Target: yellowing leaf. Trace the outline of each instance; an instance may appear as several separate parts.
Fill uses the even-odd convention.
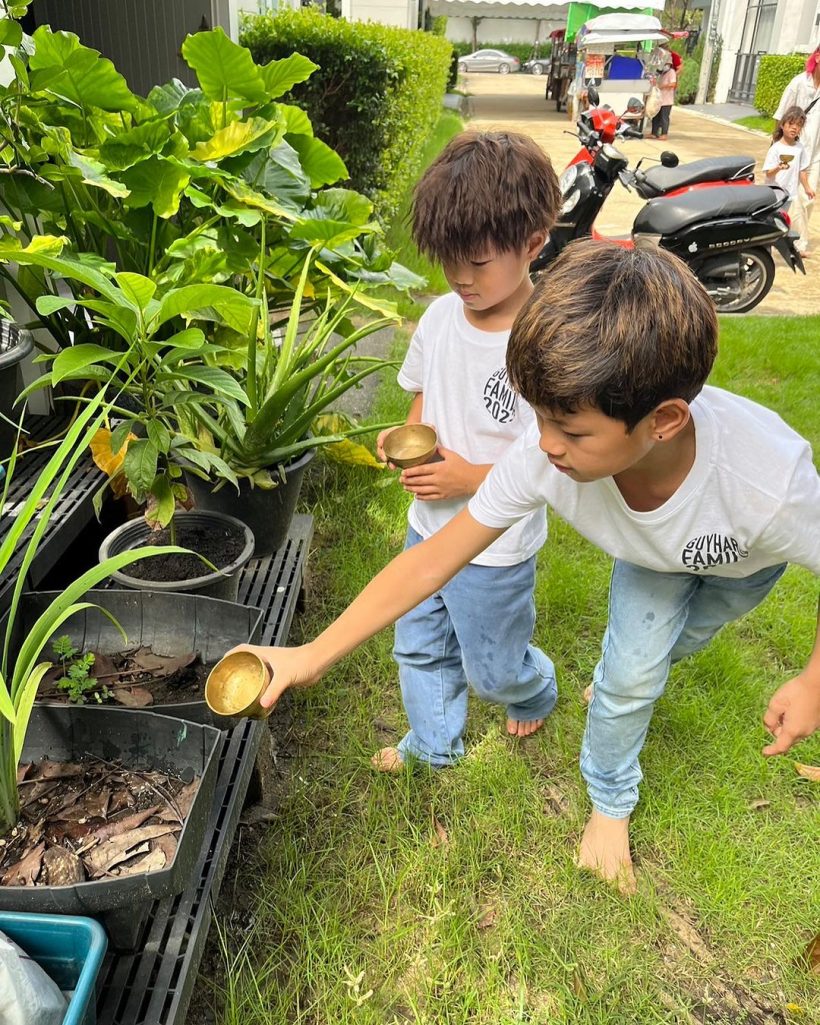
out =
[[[382,471],[386,470],[386,464],[379,462],[369,450],[364,446],[349,439],[323,446],[328,457],[343,464],[351,465],[366,466]]]
[[[820,782],[820,767],[803,764],[795,762],[794,765],[797,773],[803,777],[816,782]]]
[[[219,130],[207,141],[198,143],[190,154],[194,159],[202,161],[215,161],[240,152],[257,142],[267,135],[272,140],[278,133],[276,124],[255,117],[247,122],[234,122]]]
[[[94,463],[109,477],[112,491],[115,497],[121,497],[126,494],[127,482],[121,471],[129,443],[138,438],[135,434],[129,433],[127,439],[118,453],[112,453],[111,442],[112,432],[105,428],[100,428],[90,441],[90,447]]]

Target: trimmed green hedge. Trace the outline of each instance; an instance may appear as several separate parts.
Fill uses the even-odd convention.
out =
[[[274,15],[252,15],[242,19],[240,42],[249,48],[258,64],[285,57],[296,51],[315,61],[320,67],[309,80],[294,87],[286,98],[307,110],[317,135],[342,156],[350,174],[352,187],[367,194],[374,201],[381,216],[389,220],[396,211],[403,185],[417,173],[422,147],[440,113],[452,56],[452,43],[435,34],[368,23],[353,23],[324,15],[314,8],[284,9]]]
[[[760,61],[754,101],[755,107],[762,113],[771,117],[777,108],[784,90],[793,77],[804,70],[807,54],[792,54],[790,55],[764,55]]]

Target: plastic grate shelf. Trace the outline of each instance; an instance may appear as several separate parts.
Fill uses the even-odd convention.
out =
[[[93,515],[93,497],[104,486],[105,478],[89,458],[82,458],[75,467],[53,511],[49,524],[29,571],[27,588],[35,589],[57,562],[60,556],[77,537]],[[53,447],[41,451],[25,452],[18,460],[0,521],[0,544],[5,538],[39,474],[53,453]],[[7,605],[23,559],[25,542],[31,537],[37,522],[36,516],[24,533],[16,552],[7,567],[0,588],[0,611]],[[25,421],[32,440],[42,442],[59,433],[66,425],[57,417],[31,416]]]
[[[131,954],[108,955],[97,988],[97,1025],[183,1025],[212,917],[212,907],[222,883],[226,864],[266,722],[245,720],[224,735],[215,799],[204,842],[190,886],[179,896],[156,902],[145,926],[141,951]],[[311,516],[295,516],[286,545],[267,559],[252,560],[242,574],[238,599],[263,608],[262,644],[282,644],[287,639],[302,584],[313,525]]]

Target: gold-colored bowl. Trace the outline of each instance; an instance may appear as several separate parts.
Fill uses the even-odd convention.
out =
[[[266,663],[252,652],[241,651],[224,656],[211,671],[205,684],[205,699],[210,709],[218,715],[239,717],[264,718],[270,714],[272,708],[264,708],[260,703],[260,699],[270,683],[271,673]]]
[[[414,423],[395,428],[387,436],[383,443],[383,449],[388,461],[402,468],[420,465],[429,461],[436,452],[437,438],[435,429],[426,424]]]

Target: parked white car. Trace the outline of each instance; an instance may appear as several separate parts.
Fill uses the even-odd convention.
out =
[[[458,63],[458,72],[497,72],[501,74],[506,74],[519,71],[521,66],[518,58],[503,51],[495,49],[481,49],[471,54],[461,57]]]

